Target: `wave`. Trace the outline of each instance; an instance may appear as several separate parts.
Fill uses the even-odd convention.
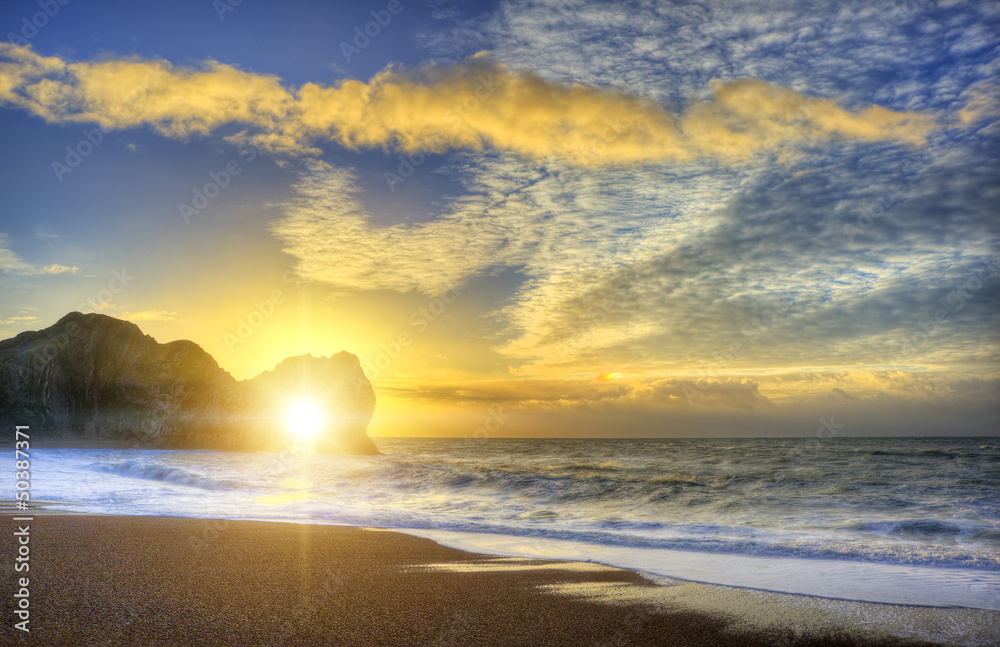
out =
[[[242,481],[227,479],[215,479],[202,474],[180,468],[142,460],[127,460],[108,464],[91,464],[88,469],[99,472],[132,478],[153,480],[178,485],[208,490],[236,490],[246,488],[248,484]]]
[[[760,532],[754,529],[707,525],[685,527],[667,524],[634,522],[606,522],[603,528],[557,529],[543,529],[514,524],[479,523],[436,518],[396,520],[382,517],[374,525],[392,528],[417,528],[532,538],[539,540],[565,540],[597,545],[633,548],[646,548],[772,558],[832,559],[862,562],[1000,571],[1000,554],[985,548],[925,545],[915,544],[903,547],[894,542],[859,542],[847,539],[842,540],[783,537]]]

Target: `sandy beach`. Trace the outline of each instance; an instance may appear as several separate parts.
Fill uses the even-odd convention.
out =
[[[657,584],[633,572],[595,564],[514,559],[465,553],[413,536],[376,529],[263,522],[57,514],[36,510],[30,523],[30,636],[14,629],[14,577],[5,577],[3,645],[426,645],[453,646],[511,645],[560,646],[870,645],[987,644],[995,638],[998,613],[981,611],[906,607],[830,601],[673,581]],[[3,534],[2,568],[13,576],[16,547],[12,528]],[[16,524],[6,512],[8,527]]]

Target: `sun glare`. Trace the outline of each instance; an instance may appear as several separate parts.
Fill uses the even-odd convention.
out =
[[[323,424],[325,417],[322,408],[316,403],[307,399],[300,399],[291,403],[286,410],[284,418],[286,428],[288,432],[296,441],[311,442],[315,440]]]

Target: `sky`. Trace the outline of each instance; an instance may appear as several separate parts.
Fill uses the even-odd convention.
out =
[[[377,392],[374,436],[717,436],[996,435],[1000,429],[999,61],[1000,3],[921,0],[890,2],[662,2],[381,0],[350,2],[16,0],[0,10],[0,338],[47,327],[69,311],[98,312],[132,321],[157,340],[193,339],[237,379],[249,379],[294,354],[356,353]]]

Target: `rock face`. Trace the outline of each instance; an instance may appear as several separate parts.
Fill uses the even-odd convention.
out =
[[[305,355],[287,358],[277,365],[273,371],[265,372],[244,383],[246,388],[245,395],[250,398],[246,409],[269,412],[281,412],[288,406],[290,398],[302,398],[319,403],[330,415],[324,419],[324,428],[316,440],[316,450],[360,454],[379,453],[367,433],[367,427],[372,417],[375,404],[375,394],[361,367],[357,355],[341,352],[328,358]],[[283,420],[277,426],[268,423],[263,433],[280,436],[287,431]]]
[[[134,324],[103,315],[73,312],[45,330],[24,333],[0,342],[0,423],[10,430],[15,425],[30,425],[32,438],[112,440],[142,446],[172,448],[207,448],[243,451],[276,450],[287,446],[291,437],[282,418],[285,405],[294,398],[309,397],[330,414],[324,420],[315,441],[316,450],[363,454],[379,453],[366,431],[374,410],[375,395],[355,356],[344,351],[326,359],[307,355],[285,359],[273,370],[248,381],[237,381],[210,356],[194,342],[181,341],[159,344]]]

